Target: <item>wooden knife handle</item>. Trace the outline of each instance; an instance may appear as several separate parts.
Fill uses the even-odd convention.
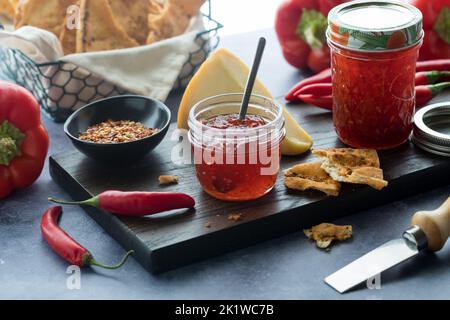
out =
[[[420,211],[415,213],[412,219],[412,224],[418,226],[425,234],[427,238],[428,242],[428,249],[432,251],[439,251],[444,245],[450,235],[450,196],[438,209],[431,211]]]

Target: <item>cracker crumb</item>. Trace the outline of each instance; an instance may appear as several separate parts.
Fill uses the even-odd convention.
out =
[[[231,214],[228,216],[228,220],[232,221],[237,222],[242,220],[242,214],[240,213],[236,214]]]
[[[178,176],[172,175],[162,175],[159,177],[159,181],[160,185],[164,185],[177,184],[179,183],[179,179]]]
[[[209,222],[205,223],[204,227],[207,228],[211,228],[212,226],[213,225]]]
[[[323,249],[329,249],[329,248],[333,241],[343,241],[352,237],[352,226],[348,225],[344,226],[340,226],[332,224],[327,223],[323,223],[308,229],[304,230],[304,234],[310,239],[316,242],[317,247]]]

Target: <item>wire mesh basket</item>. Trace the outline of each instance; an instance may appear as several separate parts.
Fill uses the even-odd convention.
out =
[[[108,97],[133,93],[126,90],[101,78],[87,70],[70,63],[59,61],[37,64],[19,50],[0,46],[0,73],[9,80],[14,82],[28,89],[36,97],[45,113],[52,119],[57,122],[65,121],[74,111],[91,102]],[[203,14],[205,27],[205,31],[200,32],[195,39],[195,45],[182,69],[173,89],[185,87],[189,81],[212,50],[218,46],[219,40],[218,30],[223,26],[211,17],[211,2],[208,1],[208,12]]]

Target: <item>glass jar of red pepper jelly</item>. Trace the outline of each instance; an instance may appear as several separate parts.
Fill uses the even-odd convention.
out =
[[[422,15],[419,10],[408,4],[391,1],[353,1],[336,7],[329,13],[329,27],[327,33],[328,42],[332,53],[333,93],[333,119],[337,134],[342,142],[356,148],[389,149],[400,145],[406,141],[412,132],[415,103],[415,76],[418,53],[423,40]]]
[[[250,200],[262,197],[273,189],[280,169],[281,143],[285,136],[284,121],[282,114],[282,107],[274,100],[261,96],[253,95],[250,101],[246,118],[239,121],[239,113],[241,102],[243,98],[243,94],[226,94],[209,98],[200,102],[192,108],[189,117],[189,138],[193,148],[194,162],[198,179],[205,192],[218,199],[228,201],[239,201]]]

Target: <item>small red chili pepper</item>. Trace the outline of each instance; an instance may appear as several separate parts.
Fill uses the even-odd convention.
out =
[[[421,61],[417,62],[416,69],[417,72],[430,71],[450,71],[450,59],[441,59],[439,60],[435,60]]]
[[[431,84],[433,84],[444,81],[442,82],[450,81],[450,71],[423,71],[416,73],[416,86]],[[294,96],[298,97],[302,95],[306,95],[323,96],[332,94],[333,90],[333,85],[330,83],[317,83],[315,84],[311,84],[303,87],[296,92]]]
[[[416,78],[415,80],[416,86],[422,85],[433,84],[440,82],[446,81],[450,81],[450,71],[428,71],[424,72],[419,72],[416,74]]]
[[[181,193],[147,192],[132,192],[110,191],[105,191],[99,195],[90,199],[84,201],[72,202],[57,200],[49,197],[49,201],[61,204],[70,205],[83,205],[95,207],[114,214],[125,216],[139,217],[142,216],[151,215],[171,210],[187,208],[193,208],[195,205],[195,200],[188,195]]]
[[[332,110],[333,103],[332,90],[332,84],[314,84],[304,88],[300,90],[300,93],[296,96],[297,100],[301,100],[312,105],[328,110]],[[424,106],[436,96],[441,92],[450,87],[450,82],[445,82],[432,85],[424,85],[416,86],[416,106],[420,108]],[[322,95],[318,93],[322,93]]]
[[[298,96],[298,97],[305,102],[318,107],[324,109],[332,111],[333,105],[333,99],[332,95],[318,96],[313,95],[309,94],[302,94]]]
[[[110,266],[104,265],[96,261],[91,253],[67,234],[58,224],[60,218],[62,213],[62,206],[57,206],[48,209],[44,214],[41,221],[41,231],[44,238],[52,249],[60,256],[69,263],[81,267],[92,266],[96,266],[107,269],[118,269],[124,265],[130,255],[134,253],[134,251],[129,251],[118,265]]]
[[[301,81],[295,86],[294,86],[286,96],[285,99],[288,101],[296,101],[296,93],[301,89],[306,86],[313,84],[320,83],[331,83],[332,79],[332,73],[330,68],[329,68],[311,77],[305,79]]]
[[[439,84],[431,85],[427,85],[417,86],[416,89],[416,106],[418,107],[422,107],[424,106],[436,96],[440,93],[446,89],[450,88],[450,82],[444,82]]]
[[[303,88],[312,84],[321,83],[331,83],[332,79],[332,70],[329,68],[311,77],[305,79],[301,81],[291,89],[284,99],[290,102],[294,102],[299,101],[298,98],[299,91]],[[434,60],[422,61],[417,62],[416,68],[418,73],[422,72],[437,71],[450,71],[450,59],[442,59],[438,60]],[[426,83],[419,82],[418,85]]]
[[[318,84],[313,84],[306,86],[302,88],[298,91],[296,92],[296,96],[310,95],[317,96],[321,96],[332,95],[332,84],[330,83],[316,83]]]

